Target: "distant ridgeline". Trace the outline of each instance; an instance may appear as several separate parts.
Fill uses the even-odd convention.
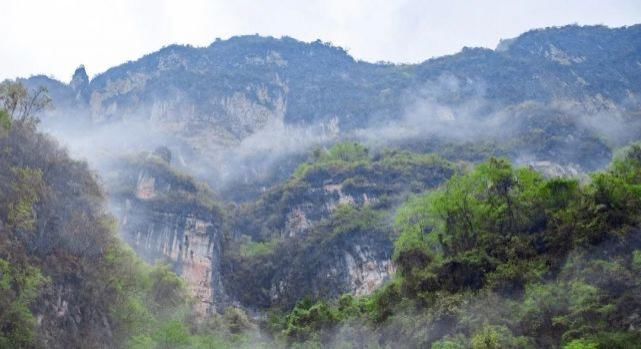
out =
[[[299,154],[311,138],[318,137],[318,142],[362,138],[366,141],[400,145],[417,150],[441,150],[445,147],[482,141],[493,154],[502,154],[519,161],[549,161],[577,165],[588,171],[605,167],[610,160],[612,149],[626,144],[641,132],[639,113],[641,102],[641,25],[611,29],[601,26],[570,26],[533,30],[511,40],[505,40],[495,49],[465,48],[457,54],[431,59],[419,64],[369,63],[353,59],[345,50],[320,41],[306,43],[290,38],[244,36],[216,41],[206,48],[172,45],[138,59],[110,69],[89,80],[83,66],[76,71],[70,85],[42,76],[22,80],[29,87],[46,86],[57,107],[42,119],[45,125],[58,127],[71,117],[73,126],[84,123],[105,126],[123,121],[130,127],[138,122],[150,123],[142,128],[146,139],[156,132],[174,142],[188,168],[209,167],[201,173],[203,178],[216,186],[215,176],[229,173],[227,166],[245,153],[219,158],[216,154],[246,142],[246,153],[266,152],[244,165],[241,175],[231,176],[232,186],[218,186],[230,197],[237,199],[243,185],[249,185],[254,198],[260,188],[286,179],[297,164],[282,158],[275,164],[259,165],[261,158],[272,156],[280,144],[293,137],[300,137]],[[300,127],[314,129],[311,134],[299,134]],[[290,133],[273,133],[283,127]]]

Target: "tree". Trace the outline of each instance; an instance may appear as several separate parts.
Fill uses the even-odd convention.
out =
[[[5,130],[3,131],[8,131],[11,127],[11,118],[9,114],[4,110],[0,110],[0,131]]]
[[[47,93],[47,88],[40,87],[33,91],[29,91],[26,87],[19,82],[15,81],[6,80],[0,84],[0,109],[4,110],[9,115],[10,119],[21,122],[37,122],[36,114],[45,109],[51,105],[51,100]]]

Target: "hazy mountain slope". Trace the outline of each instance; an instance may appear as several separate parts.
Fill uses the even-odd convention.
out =
[[[160,146],[158,139],[167,137],[189,167],[198,168],[199,174],[215,172],[207,181],[239,184],[238,177],[267,182],[275,163],[314,144],[321,144],[343,138],[360,138],[368,142],[397,142],[399,137],[415,139],[442,138],[444,142],[476,141],[480,138],[521,139],[520,132],[529,132],[531,116],[556,128],[558,115],[566,119],[567,133],[587,136],[582,139],[543,145],[554,150],[586,145],[601,148],[624,144],[640,132],[639,113],[641,86],[641,25],[619,28],[570,26],[535,30],[502,42],[496,50],[464,48],[461,52],[412,65],[373,64],[354,60],[343,50],[321,42],[305,43],[293,39],[252,36],[235,37],[200,48],[172,45],[138,59],[110,69],[89,81],[83,69],[77,71],[71,84],[67,86],[40,76],[25,80],[31,86],[46,85],[55,98],[58,108],[44,124],[65,134],[62,119],[72,118],[74,126],[83,120],[91,125],[117,124],[123,120],[129,129],[141,129],[147,142]],[[582,152],[556,158],[554,151],[539,151],[531,139],[520,145],[509,142],[503,145],[516,153],[527,152],[538,160],[573,162],[593,170],[607,164],[610,153],[605,149],[586,162]],[[285,179],[296,165],[274,170],[278,179]]]
[[[89,78],[83,66],[76,70],[69,85],[40,75],[20,80],[30,88],[46,87],[56,107],[42,114],[42,126],[90,164],[74,161],[49,137],[36,132],[34,124],[0,122],[0,347],[201,347],[266,344],[393,346],[456,348],[492,344],[497,347],[628,347],[638,342],[641,310],[638,273],[641,269],[639,147],[631,148],[605,172],[578,180],[543,177],[528,168],[512,168],[507,161],[493,159],[471,171],[472,165],[496,154],[554,175],[576,175],[607,166],[615,149],[641,138],[641,25],[621,28],[567,26],[534,30],[501,42],[495,50],[476,48],[414,64],[369,63],[355,60],[343,49],[319,41],[306,43],[290,38],[246,36],[217,41],[206,47],[172,45]],[[116,225],[125,241],[147,262],[168,262],[169,266],[149,267],[115,238]],[[118,224],[106,212],[103,183]],[[257,322],[271,339],[257,336]],[[253,320],[235,306],[251,310]],[[213,191],[194,178],[214,184]]]
[[[397,151],[371,152],[360,144],[340,143],[326,151],[318,150],[313,158],[299,167],[295,175],[286,182],[265,193],[254,203],[247,203],[236,210],[230,227],[232,239],[225,245],[223,264],[224,285],[230,294],[243,305],[253,308],[281,307],[288,308],[304,297],[335,299],[345,293],[360,295],[370,294],[390,278],[394,270],[391,260],[395,236],[390,223],[395,210],[408,196],[436,187],[458,171],[458,167],[436,156]]]
[[[637,144],[623,152],[606,171],[593,174],[591,183],[580,184],[576,179],[547,179],[527,168],[512,168],[508,161],[492,159],[461,176],[454,177],[439,189],[409,201],[398,213],[395,227],[401,233],[395,245],[394,259],[397,270],[394,280],[369,297],[358,298],[344,296],[338,301],[302,301],[287,315],[269,322],[292,344],[298,342],[301,346],[415,348],[639,348],[641,300],[638,296],[641,283],[638,272],[641,265],[641,146]]]
[[[123,237],[143,259],[152,264],[160,262],[169,264],[175,272],[184,279],[189,292],[196,302],[194,308],[198,317],[203,318],[210,316],[215,311],[221,312],[228,305],[221,279],[221,260],[225,218],[226,213],[208,187],[171,167],[171,153],[165,148],[161,148],[152,153],[143,153],[133,156],[116,159],[108,172],[103,173],[114,215],[119,219],[119,227]]]
[[[166,324],[161,319],[181,319],[179,313],[189,308],[181,281],[166,269],[146,266],[118,239],[113,218],[106,213],[104,195],[93,173],[88,170],[86,163],[74,161],[50,137],[36,132],[33,124],[13,122],[9,130],[0,127],[0,280],[0,348],[103,348],[124,347],[131,337],[153,333]],[[166,311],[178,314],[168,317],[164,315]]]
[[[98,120],[126,118],[135,116],[185,122],[203,123],[225,128],[233,136],[242,138],[252,131],[241,127],[260,128],[261,124],[242,125],[247,110],[235,109],[242,106],[262,111],[266,118],[282,119],[287,123],[312,123],[336,117],[348,128],[364,126],[368,120],[378,115],[393,118],[403,112],[402,98],[447,73],[460,77],[471,83],[478,82],[484,85],[483,97],[500,104],[512,104],[531,100],[545,102],[566,98],[586,102],[599,95],[607,102],[618,104],[640,92],[639,65],[641,26],[618,28],[569,26],[531,31],[514,39],[503,41],[496,50],[466,48],[458,54],[429,60],[417,65],[398,65],[373,64],[356,61],[341,49],[319,42],[305,43],[289,38],[278,39],[255,36],[235,37],[225,41],[217,41],[204,48],[174,45],[101,73],[89,82],[85,102],[89,104],[92,117]],[[64,87],[50,82],[51,93],[56,93]],[[32,78],[29,84],[41,84],[43,78]],[[478,91],[469,90],[456,97],[460,98]],[[78,91],[83,85],[72,85],[67,88]]]

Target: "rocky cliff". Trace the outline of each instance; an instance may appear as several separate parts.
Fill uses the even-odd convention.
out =
[[[578,172],[600,168],[610,161],[613,149],[638,138],[641,85],[641,26],[617,28],[568,26],[531,31],[502,43],[495,49],[465,48],[459,53],[411,65],[375,64],[354,60],[345,50],[323,42],[304,43],[291,38],[245,36],[217,41],[206,47],[172,45],[89,78],[83,66],[76,71],[69,85],[39,75],[23,81],[29,86],[47,86],[57,108],[43,116],[43,124],[64,138],[69,125],[81,125],[72,138],[87,137],[87,141],[74,149],[88,150],[95,162],[167,143],[175,153],[171,170],[161,153],[102,171],[126,240],[149,261],[166,260],[188,280],[193,294],[202,300],[201,314],[214,309],[209,305],[235,301],[250,307],[289,305],[304,294],[333,297],[338,292],[367,293],[389,275],[392,236],[389,213],[407,194],[431,189],[453,174],[455,169],[408,153],[382,154],[387,147],[418,153],[437,152],[452,161],[480,161],[491,155],[500,155],[558,172],[563,167]],[[238,207],[222,210],[196,182],[172,173],[176,168],[207,182]],[[383,212],[383,234],[368,225],[344,229],[342,218]],[[373,150],[369,154],[331,154],[331,145],[346,140],[362,142]],[[323,275],[336,275],[331,293],[313,280]],[[228,226],[223,223],[223,210],[232,216]],[[331,249],[321,253],[313,244]],[[314,159],[303,165],[309,152]]]
[[[282,144],[294,138],[297,142],[286,149],[289,156],[324,140],[313,127],[332,128],[335,135],[330,141],[363,136],[369,141],[394,142],[411,138],[415,141],[440,137],[444,143],[491,139],[513,152],[509,153],[514,159],[526,152],[539,161],[572,162],[589,170],[602,167],[609,162],[611,147],[626,144],[641,130],[638,111],[641,104],[641,39],[641,26],[619,28],[570,26],[532,30],[513,39],[504,41],[495,49],[464,48],[461,52],[412,65],[376,64],[355,60],[342,49],[320,41],[306,43],[290,38],[246,36],[217,41],[206,47],[172,45],[138,59],[110,69],[87,81],[83,68],[79,68],[69,86],[39,75],[24,81],[28,86],[47,86],[58,107],[45,125],[60,123],[66,118],[95,125],[144,122],[147,139],[154,134],[177,143],[189,168],[207,168],[197,173],[213,184],[221,184],[214,177],[229,177],[234,185],[257,181],[257,189],[286,179],[297,164],[290,164],[267,180],[258,180],[287,160],[260,162],[283,151]],[[564,130],[563,136],[541,137],[537,130],[547,134],[551,128]],[[235,171],[231,163],[243,163],[242,171]],[[220,154],[230,150],[238,150],[229,157]],[[586,152],[595,152],[591,159],[585,156]]]
[[[151,263],[169,263],[172,269],[186,281],[190,294],[196,299],[195,310],[199,317],[204,318],[212,313],[223,311],[227,300],[223,287],[221,277],[221,252],[223,241],[223,213],[212,200],[214,195],[204,186],[194,181],[189,177],[176,172],[170,166],[171,154],[167,148],[161,148],[152,153],[143,154],[131,158],[118,160],[112,169],[114,176],[106,178],[110,188],[119,190],[112,192],[112,205],[118,218],[123,237],[141,257]]]
[[[356,143],[342,143],[331,148],[316,150],[309,161],[301,165],[289,181],[266,192],[256,202],[239,207],[231,223],[231,238],[224,253],[223,277],[229,294],[233,294],[242,305],[252,308],[276,306],[287,308],[304,297],[334,299],[345,293],[356,295],[368,295],[395,273],[392,258],[394,234],[391,225],[394,208],[411,193],[418,193],[438,185],[455,173],[459,167],[436,156],[415,154],[403,151],[372,151]]]

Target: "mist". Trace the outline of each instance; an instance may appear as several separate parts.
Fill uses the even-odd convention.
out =
[[[546,161],[577,169],[592,170],[609,162],[609,154],[603,154],[606,159],[595,164],[585,164],[573,151],[587,137],[594,137],[613,149],[626,145],[641,134],[641,123],[631,112],[640,102],[632,96],[617,104],[597,98],[585,101],[559,98],[551,103],[529,102],[507,105],[494,102],[486,97],[486,81],[459,78],[451,74],[443,74],[436,79],[425,82],[420,88],[404,90],[400,96],[403,106],[399,115],[384,115],[370,119],[367,123],[353,129],[342,129],[339,117],[303,125],[289,125],[280,119],[272,119],[254,132],[229,144],[223,144],[214,138],[208,139],[207,147],[196,149],[184,133],[166,128],[143,113],[126,114],[114,121],[93,122],[87,112],[58,110],[50,117],[43,117],[41,128],[58,138],[69,150],[74,157],[88,161],[99,172],[107,170],[110,163],[125,155],[130,155],[164,146],[168,147],[174,155],[173,166],[206,182],[217,192],[233,193],[238,186],[251,187],[255,196],[270,186],[286,179],[314,148],[326,148],[339,141],[357,141],[375,150],[390,147],[400,147],[428,141],[445,145],[450,144],[459,145],[481,143],[501,144],[522,142],[522,138],[540,128],[551,128],[547,133],[567,133],[563,145],[544,153],[526,141],[508,156],[518,163],[526,165]],[[140,107],[136,110],[152,110]]]

